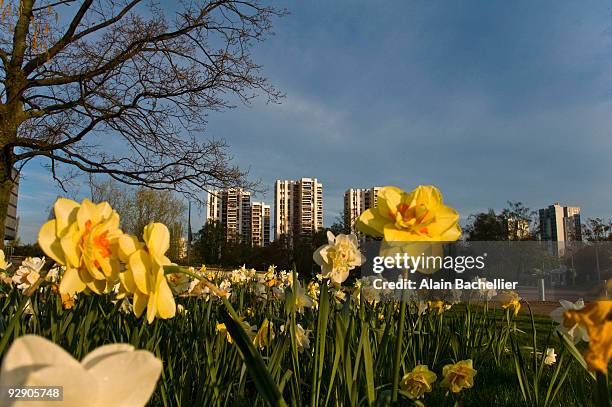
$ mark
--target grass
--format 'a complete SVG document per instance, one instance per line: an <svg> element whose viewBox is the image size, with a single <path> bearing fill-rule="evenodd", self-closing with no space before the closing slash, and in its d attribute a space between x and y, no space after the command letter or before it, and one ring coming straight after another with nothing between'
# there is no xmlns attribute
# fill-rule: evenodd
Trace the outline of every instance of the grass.
<svg viewBox="0 0 612 407"><path fill-rule="evenodd" d="M21 316L8 338L9 344L15 337L29 333L40 335L57 343L79 359L100 345L115 342L126 342L156 354L164 363L163 373L150 402L151 406L265 406L275 389L261 389L261 374L253 374L259 355L264 363L263 367L288 405L324 406L383 405L391 392L395 341L400 314L396 302L369 303L362 297L360 301L349 295L341 303L333 299L333 292L322 291L318 299L318 309L306 308L302 315L286 305L293 293L284 298L272 298L274 291L267 287L268 300L256 297L254 282L233 285L231 303L237 314L253 325L260 326L266 318L272 322L275 334L270 346L256 351L253 358L236 334L233 344L215 330L217 322L231 323L222 302L214 298L176 297L186 311L169 320L156 320L149 326L144 318L137 318L110 296L80 295L71 310L64 310L60 297L48 286L44 286L32 297L30 311ZM428 406L452 405L456 401L465 406L533 406L521 394L515 362L519 356L526 360L533 360L533 327L536 334L536 352L544 352L547 347L554 347L563 359L563 370L568 372L552 405L565 406L592 406L592 379L564 349L548 316L519 313L508 325L506 311L480 306L459 304L441 315L405 313L406 331L402 338L401 373L409 371L420 362L438 374L438 382L423 401ZM452 397L439 385L443 365L472 357L477 371L474 387ZM23 297L17 290L5 288L0 304L0 332L4 337L8 325ZM298 324L310 331L310 347L301 352L294 337ZM541 388L545 388L553 380L555 367L546 366L542 369ZM526 363L522 373L531 378L535 373L530 363ZM410 405L408 398L400 397L400 405Z"/></svg>

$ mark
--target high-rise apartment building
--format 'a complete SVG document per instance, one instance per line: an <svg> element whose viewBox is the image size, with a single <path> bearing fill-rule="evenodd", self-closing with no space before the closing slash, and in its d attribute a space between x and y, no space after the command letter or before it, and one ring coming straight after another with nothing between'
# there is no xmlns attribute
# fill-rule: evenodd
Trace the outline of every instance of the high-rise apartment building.
<svg viewBox="0 0 612 407"><path fill-rule="evenodd" d="M242 239L250 239L250 234L251 216L250 212L251 206L251 193L240 188L231 188L229 189L214 191L208 194L207 201L207 221L212 220L217 221L223 226L225 238L229 241L237 241L239 236Z"/></svg>
<svg viewBox="0 0 612 407"><path fill-rule="evenodd" d="M582 240L580 212L580 207L564 206L556 203L546 208L539 210L541 240L548 241L556 243L556 250L558 255L563 255L565 251L565 246L566 242Z"/></svg>
<svg viewBox="0 0 612 407"><path fill-rule="evenodd" d="M346 230L352 233L356 233L355 225L355 221L363 211L377 206L377 197L380 187L374 187L372 188L351 188L347 190L344 195L344 225Z"/></svg>
<svg viewBox="0 0 612 407"><path fill-rule="evenodd" d="M284 235L288 237L290 243L294 235L310 235L323 228L323 188L322 184L318 182L316 178L302 178L298 180L277 180L275 184L275 240Z"/></svg>
<svg viewBox="0 0 612 407"><path fill-rule="evenodd" d="M270 206L262 202L251 202L251 223L250 227L251 233L251 245L260 247L269 245L270 241Z"/></svg>
<svg viewBox="0 0 612 407"><path fill-rule="evenodd" d="M222 225L227 241L240 241L249 243L254 246L265 246L269 244L270 240L270 206L262 202L251 202L251 193L238 188L231 188L226 190L214 191L208 194L207 203L207 220L212 220L217 221Z"/></svg>

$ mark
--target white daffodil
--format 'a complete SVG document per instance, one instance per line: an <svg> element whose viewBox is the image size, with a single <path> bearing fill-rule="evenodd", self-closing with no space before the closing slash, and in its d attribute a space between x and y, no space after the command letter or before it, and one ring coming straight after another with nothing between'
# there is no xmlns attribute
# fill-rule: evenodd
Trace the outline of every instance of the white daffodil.
<svg viewBox="0 0 612 407"><path fill-rule="evenodd" d="M349 271L365 262L365 258L360 252L356 235L352 234L348 235L342 234L336 236L330 231L327 232L328 243L318 248L313 255L313 259L321 268L323 278L328 278L335 283L340 284L348 278Z"/></svg>
<svg viewBox="0 0 612 407"><path fill-rule="evenodd" d="M225 298L229 299L231 296L232 285L230 281L228 279L224 279L219 285L219 289L224 293Z"/></svg>
<svg viewBox="0 0 612 407"><path fill-rule="evenodd" d="M45 257L43 256L42 258L36 257L26 257L22 262L22 263L21 267L25 267L40 273L45 263Z"/></svg>
<svg viewBox="0 0 612 407"><path fill-rule="evenodd" d="M244 282L248 280L248 277L246 273L247 271L244 265L243 265L241 269L237 269L230 272L230 277L229 277L232 284L239 284Z"/></svg>
<svg viewBox="0 0 612 407"><path fill-rule="evenodd" d="M375 276L365 276L355 282L355 287L354 296L357 303L359 304L361 300L361 295L363 295L364 300L370 303L374 303L380 301L382 295L388 292L386 290L380 289L374 287L374 280L379 279L386 281L383 277Z"/></svg>
<svg viewBox="0 0 612 407"><path fill-rule="evenodd" d="M491 300L493 297L497 296L497 292L495 289L491 289L483 288L478 290L478 292L481 298L487 301ZM486 285L487 279L483 277L475 277L472 281L477 283L481 286L486 287Z"/></svg>
<svg viewBox="0 0 612 407"><path fill-rule="evenodd" d="M298 280L291 288L287 288L284 293L290 310L295 306L296 312L303 313L305 307L311 308L313 305L313 300L307 293ZM293 304L290 302L293 297Z"/></svg>
<svg viewBox="0 0 612 407"><path fill-rule="evenodd" d="M586 329L578 323L570 327L565 327L563 315L567 310L579 310L584 308L585 306L583 299L578 299L575 303L565 300L559 300L561 306L552 311L550 315L553 320L558 323L557 330L562 333L566 334L576 343L580 342L581 340L586 342L590 340Z"/></svg>
<svg viewBox="0 0 612 407"><path fill-rule="evenodd" d="M47 386L63 386L63 405L72 406L120 406L129 407L144 406L153 392L162 368L162 362L149 351L135 350L130 344L112 344L102 346L87 354L80 363L63 349L49 340L33 335L18 337L12 344L3 360L0 372L0 387ZM1 406L31 405L28 401L14 403L6 399L0 401Z"/></svg>
<svg viewBox="0 0 612 407"><path fill-rule="evenodd" d="M296 341L298 346L298 350L301 352L305 349L309 349L309 337L311 330L305 330L300 324L296 324Z"/></svg>
<svg viewBox="0 0 612 407"><path fill-rule="evenodd" d="M544 364L548 365L552 365L556 363L556 356L554 348L547 348L545 353Z"/></svg>
<svg viewBox="0 0 612 407"><path fill-rule="evenodd" d="M64 266L55 266L49 270L45 278L46 281L56 283L61 280L60 279L60 274L64 274L62 273L66 271Z"/></svg>
<svg viewBox="0 0 612 407"><path fill-rule="evenodd" d="M27 257L22 263L22 264L16 271L12 278L13 283L21 290L25 290L31 287L40 277L40 273L45 263L45 258L31 257Z"/></svg>
<svg viewBox="0 0 612 407"><path fill-rule="evenodd" d="M300 324L296 324L295 331L295 337L296 343L298 347L298 351L301 353L305 349L309 349L310 342L309 337L311 330L305 330ZM282 325L280 329L282 333L283 332L288 331L289 327Z"/></svg>

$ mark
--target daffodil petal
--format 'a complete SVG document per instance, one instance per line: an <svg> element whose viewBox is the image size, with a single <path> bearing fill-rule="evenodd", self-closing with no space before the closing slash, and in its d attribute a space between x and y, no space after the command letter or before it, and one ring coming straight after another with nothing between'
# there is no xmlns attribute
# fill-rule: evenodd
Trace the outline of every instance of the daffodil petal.
<svg viewBox="0 0 612 407"><path fill-rule="evenodd" d="M150 293L152 286L149 275L152 265L148 253L143 250L138 250L129 257L129 262L128 264L137 287L142 293Z"/></svg>
<svg viewBox="0 0 612 407"><path fill-rule="evenodd" d="M118 253L119 257L122 262L127 263L130 255L138 250L143 248L144 244L138 241L138 240L135 236L127 235L122 235L117 239L118 249Z"/></svg>
<svg viewBox="0 0 612 407"><path fill-rule="evenodd" d="M154 390L162 369L162 363L149 351L130 351L116 352L91 360L88 364L88 371L97 378L101 388L99 402L100 406L114 406L121 407L142 406L146 404Z"/></svg>
<svg viewBox="0 0 612 407"><path fill-rule="evenodd" d="M368 209L361 214L357 220L356 218L355 225L356 229L365 234L375 237L379 237L383 236L383 232L385 224L388 223L385 219L372 209Z"/></svg>
<svg viewBox="0 0 612 407"><path fill-rule="evenodd" d="M73 294L82 292L86 288L86 284L80 278L78 270L73 268L67 268L64 273L61 280L59 289L60 293L68 294L73 295Z"/></svg>
<svg viewBox="0 0 612 407"><path fill-rule="evenodd" d="M78 364L75 366L55 365L51 366L39 365L26 366L9 371L0 380L0 386L14 387L23 386L35 386L33 387L60 385L63 387L62 392L62 402L58 405L74 407L87 406L100 407L105 405L98 403L100 394L99 381ZM5 399L0 404L1 406L29 406L33 405L31 401L20 401L15 403L4 404Z"/></svg>
<svg viewBox="0 0 612 407"><path fill-rule="evenodd" d="M0 377L4 378L7 371L17 368L34 364L39 365L62 365L70 367L76 367L80 366L79 362L61 347L46 339L35 335L25 335L15 339L6 354L2 362L2 366L0 369Z"/></svg>
<svg viewBox="0 0 612 407"><path fill-rule="evenodd" d="M76 220L77 212L80 206L80 204L72 200L65 198L59 198L54 205L54 211L56 223L55 225L56 229L55 231L58 236L63 236L67 227Z"/></svg>
<svg viewBox="0 0 612 407"><path fill-rule="evenodd" d="M174 299L173 294L170 288L164 279L160 284L157 295L157 311L161 319L166 319L174 317L176 312L176 305Z"/></svg>
<svg viewBox="0 0 612 407"><path fill-rule="evenodd" d="M170 237L168 228L164 224L160 223L151 223L145 227L144 234L144 239L146 244L149 251L156 254L160 256L164 255L169 248Z"/></svg>
<svg viewBox="0 0 612 407"><path fill-rule="evenodd" d="M155 317L157 313L156 307L157 303L157 296L155 292L151 293L149 293L149 295L147 305L147 315L146 315L148 323L151 324L155 318Z"/></svg>
<svg viewBox="0 0 612 407"><path fill-rule="evenodd" d="M103 359L119 353L130 352L134 351L134 346L124 343L119 343L115 344L110 344L101 346L89 353L81 360L81 364L85 369L89 369Z"/></svg>
<svg viewBox="0 0 612 407"><path fill-rule="evenodd" d="M63 265L66 264L65 256L60 243L56 236L56 230L57 220L50 220L43 225L40 230L38 236L38 241L39 245L46 255L50 257L57 262Z"/></svg>
<svg viewBox="0 0 612 407"><path fill-rule="evenodd" d="M135 292L133 296L133 305L134 313L136 317L140 317L145 309L146 309L148 301L148 296L137 292Z"/></svg>

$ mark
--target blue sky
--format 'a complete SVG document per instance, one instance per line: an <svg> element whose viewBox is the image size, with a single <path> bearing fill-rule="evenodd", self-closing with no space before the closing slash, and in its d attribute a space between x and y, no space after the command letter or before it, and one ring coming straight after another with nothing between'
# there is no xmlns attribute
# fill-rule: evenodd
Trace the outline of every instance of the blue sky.
<svg viewBox="0 0 612 407"><path fill-rule="evenodd" d="M611 159L612 149L612 5L602 1L498 1L426 2L427 1L279 1L291 14L275 22L275 35L255 48L255 58L275 86L287 93L281 104L266 104L263 97L249 105L210 115L207 135L228 140L236 163L245 168L269 190L262 200L273 203L273 180L316 176L324 185L325 224L330 225L342 210L343 191L348 188L393 184L409 190L419 184L434 184L441 189L448 204L458 209L462 216L489 208L502 209L507 200L519 200L534 209L557 202L583 207L583 216L612 216ZM20 234L25 242L35 240L37 231L59 192L47 171L34 161L24 170L19 198ZM88 188L75 186L70 195L83 196ZM201 215L193 221L194 230L201 226Z"/></svg>

